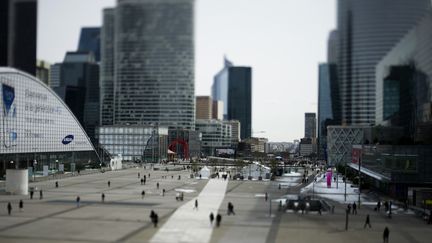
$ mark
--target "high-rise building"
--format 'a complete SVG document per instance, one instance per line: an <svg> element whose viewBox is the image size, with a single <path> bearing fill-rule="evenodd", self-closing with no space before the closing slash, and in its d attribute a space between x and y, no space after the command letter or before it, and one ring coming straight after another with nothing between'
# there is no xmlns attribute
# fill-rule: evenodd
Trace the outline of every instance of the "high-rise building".
<svg viewBox="0 0 432 243"><path fill-rule="evenodd" d="M338 76L340 91L342 119L342 123L348 125L367 125L374 124L375 120L375 68L380 60L422 17L429 8L431 4L430 0L418 0L414 1L410 0L364 0L360 1L354 0L338 0L338 39L339 45Z"/></svg>
<svg viewBox="0 0 432 243"><path fill-rule="evenodd" d="M326 150L327 126L332 125L339 125L340 121L339 96L337 78L336 64L323 63L319 65L318 97L318 155L322 158L326 158Z"/></svg>
<svg viewBox="0 0 432 243"><path fill-rule="evenodd" d="M223 101L219 100L213 100L212 103L212 119L223 120L223 113L224 105Z"/></svg>
<svg viewBox="0 0 432 243"><path fill-rule="evenodd" d="M225 59L225 64L223 69L219 73L215 75L212 87L212 96L213 100L222 100L224 103L224 120L239 120L241 124L241 140L252 136L252 71L250 67L246 67L234 66L232 63Z"/></svg>
<svg viewBox="0 0 432 243"><path fill-rule="evenodd" d="M0 3L0 66L6 66L13 67L36 76L36 45L37 23L37 0L2 0Z"/></svg>
<svg viewBox="0 0 432 243"><path fill-rule="evenodd" d="M44 83L49 86L50 80L50 64L47 62L42 60L38 60L36 66L36 77Z"/></svg>
<svg viewBox="0 0 432 243"><path fill-rule="evenodd" d="M65 57L63 63L59 64L60 70L60 81L59 86L53 88L55 91L64 101L84 128L91 140L95 143L95 130L99 123L99 65L95 62L93 52L68 52Z"/></svg>
<svg viewBox="0 0 432 243"><path fill-rule="evenodd" d="M432 90L432 30L432 9L413 29L409 31L399 43L393 47L389 53L378 63L376 70L377 77L376 86L376 124L384 126L403 127L405 141L400 141L407 144L411 143L432 144L432 102L431 98ZM377 141L382 144L384 141Z"/></svg>
<svg viewBox="0 0 432 243"><path fill-rule="evenodd" d="M196 119L212 119L212 108L213 104L212 100L210 96L196 96Z"/></svg>
<svg viewBox="0 0 432 243"><path fill-rule="evenodd" d="M49 86L52 88L59 87L60 85L60 83L61 63L56 63L50 66L50 79Z"/></svg>
<svg viewBox="0 0 432 243"><path fill-rule="evenodd" d="M114 10L105 10L102 32L102 112L102 121L106 124L104 116L109 109L110 97L107 93L111 91L111 75L113 75L113 124L117 125L136 124L156 124L173 128L194 129L195 119L194 70L194 0L120 0ZM113 58L113 65L109 66Z"/></svg>
<svg viewBox="0 0 432 243"><path fill-rule="evenodd" d="M113 125L114 89L114 29L115 9L111 8L103 9L103 25L101 31L101 62L100 85L100 122L102 126L107 125Z"/></svg>
<svg viewBox="0 0 432 243"><path fill-rule="evenodd" d="M81 29L81 32L77 51L82 52L93 52L96 62L100 62L100 36L101 28L99 27L85 27Z"/></svg>
<svg viewBox="0 0 432 243"><path fill-rule="evenodd" d="M316 138L316 113L305 113L305 138Z"/></svg>
<svg viewBox="0 0 432 243"><path fill-rule="evenodd" d="M339 52L338 49L339 48L338 43L338 31L336 30L332 30L329 35L327 43L327 63L332 64L333 64L337 63L338 59Z"/></svg>

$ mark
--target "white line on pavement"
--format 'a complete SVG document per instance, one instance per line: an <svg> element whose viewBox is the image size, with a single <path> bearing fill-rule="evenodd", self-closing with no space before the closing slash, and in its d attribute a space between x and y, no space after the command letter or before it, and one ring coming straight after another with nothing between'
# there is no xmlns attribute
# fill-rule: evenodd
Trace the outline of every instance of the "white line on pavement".
<svg viewBox="0 0 432 243"><path fill-rule="evenodd" d="M174 213L152 238L150 242L154 243L171 242L184 242L205 243L209 242L213 228L210 224L209 216L212 211L215 217L216 217L218 210L225 196L228 180L216 179L211 179L198 196L177 209ZM195 199L198 199L198 210L194 210L195 203Z"/></svg>

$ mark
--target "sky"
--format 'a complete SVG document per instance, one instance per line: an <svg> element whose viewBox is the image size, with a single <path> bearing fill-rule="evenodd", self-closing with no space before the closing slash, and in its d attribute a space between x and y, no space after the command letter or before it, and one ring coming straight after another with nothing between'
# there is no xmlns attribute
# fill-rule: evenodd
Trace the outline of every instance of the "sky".
<svg viewBox="0 0 432 243"><path fill-rule="evenodd" d="M336 27L336 0L196 0L195 15L195 95L209 95L214 76L223 66L224 55L236 65L252 67L252 118L253 136L266 137L273 142L291 141L304 137L304 112L317 112L318 64L326 61L327 42L329 31ZM38 19L37 58L53 63L62 61L66 52L76 50L81 26L102 26L102 8L115 6L116 0L39 0Z"/></svg>

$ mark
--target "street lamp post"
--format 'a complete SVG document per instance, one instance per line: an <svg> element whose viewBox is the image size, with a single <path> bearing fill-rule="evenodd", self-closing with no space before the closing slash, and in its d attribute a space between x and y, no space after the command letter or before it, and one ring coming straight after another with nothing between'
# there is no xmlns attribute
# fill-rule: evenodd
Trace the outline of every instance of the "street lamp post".
<svg viewBox="0 0 432 243"><path fill-rule="evenodd" d="M37 164L37 160L35 159L34 158L33 165L33 181L35 181L36 168Z"/></svg>

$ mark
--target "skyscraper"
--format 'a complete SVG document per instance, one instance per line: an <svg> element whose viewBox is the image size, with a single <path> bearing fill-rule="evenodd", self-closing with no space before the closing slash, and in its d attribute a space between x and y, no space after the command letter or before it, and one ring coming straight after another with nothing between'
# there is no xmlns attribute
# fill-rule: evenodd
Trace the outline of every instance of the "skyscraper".
<svg viewBox="0 0 432 243"><path fill-rule="evenodd" d="M338 0L338 43L339 41L338 78L339 82L342 113L342 123L349 125L367 125L374 124L375 120L375 67L380 60L403 36L408 30L414 26L430 7L430 0L363 0L359 1L353 0Z"/></svg>
<svg viewBox="0 0 432 243"><path fill-rule="evenodd" d="M60 82L58 86L53 88L55 91L63 100L79 121L92 141L95 142L95 129L99 124L99 65L95 61L94 56L92 52L68 52L65 57L63 63L56 64L59 68Z"/></svg>
<svg viewBox="0 0 432 243"><path fill-rule="evenodd" d="M305 113L305 138L316 138L316 113Z"/></svg>
<svg viewBox="0 0 432 243"><path fill-rule="evenodd" d="M101 62L100 85L100 125L113 125L114 89L114 29L115 9L111 8L103 9L103 25L101 31Z"/></svg>
<svg viewBox="0 0 432 243"><path fill-rule="evenodd" d="M196 96L196 119L208 119L206 120L212 119L212 107L213 103L211 97L209 96Z"/></svg>
<svg viewBox="0 0 432 243"><path fill-rule="evenodd" d="M321 158L325 157L326 142L327 134L327 126L332 125L340 125L340 117L339 96L337 78L336 64L323 63L319 65L318 97L318 153Z"/></svg>
<svg viewBox="0 0 432 243"><path fill-rule="evenodd" d="M101 28L99 27L85 27L81 29L81 32L77 51L82 52L93 52L96 62L100 62L100 36Z"/></svg>
<svg viewBox="0 0 432 243"><path fill-rule="evenodd" d="M2 0L0 3L0 66L5 66L14 67L29 74L36 75L36 45L37 23L37 0Z"/></svg>
<svg viewBox="0 0 432 243"><path fill-rule="evenodd" d="M337 30L332 30L329 35L328 41L327 44L327 63L332 64L338 63L337 62L339 53L338 48L338 38L339 38Z"/></svg>
<svg viewBox="0 0 432 243"><path fill-rule="evenodd" d="M234 66L232 63L225 59L225 64L223 69L219 73L215 75L212 87L212 98L215 100L222 100L224 103L224 120L236 120L240 121L241 133L240 131L241 139L250 138L252 134L252 69L249 67Z"/></svg>
<svg viewBox="0 0 432 243"><path fill-rule="evenodd" d="M156 124L173 128L195 129L194 64L194 0L120 0L113 13L109 10L104 11L104 26L102 30L102 75L103 123L107 109L109 110L110 75L114 74L113 83L113 124L117 125L136 124ZM109 63L114 59L112 69ZM112 46L114 51L110 53ZM113 34L109 33L114 29Z"/></svg>

